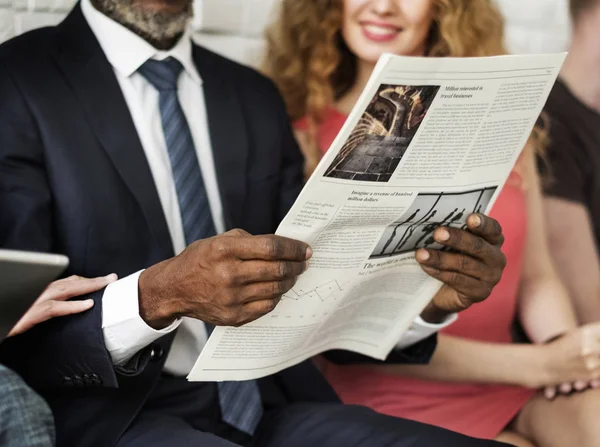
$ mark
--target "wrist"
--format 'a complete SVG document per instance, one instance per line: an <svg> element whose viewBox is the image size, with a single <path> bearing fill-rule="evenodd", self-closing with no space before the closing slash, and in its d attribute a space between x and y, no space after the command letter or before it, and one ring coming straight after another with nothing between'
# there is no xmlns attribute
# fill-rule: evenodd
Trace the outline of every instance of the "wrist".
<svg viewBox="0 0 600 447"><path fill-rule="evenodd" d="M546 386L549 384L554 383L553 378L552 369L550 366L550 359L548 347L544 345L531 345L531 352L528 357L530 360L530 367L525 369L523 376L524 382L522 385L528 388L538 389Z"/></svg>
<svg viewBox="0 0 600 447"><path fill-rule="evenodd" d="M448 312L441 309L432 302L430 302L422 312L420 316L425 322L435 324L443 323L446 319L452 312Z"/></svg>
<svg viewBox="0 0 600 447"><path fill-rule="evenodd" d="M165 297L165 284L163 272L169 259L153 266L143 271L140 276L138 282L138 291L139 309L140 317L151 327L158 330L165 328L172 324L179 316L174 310L176 308L173 304L173 294L169 298Z"/></svg>

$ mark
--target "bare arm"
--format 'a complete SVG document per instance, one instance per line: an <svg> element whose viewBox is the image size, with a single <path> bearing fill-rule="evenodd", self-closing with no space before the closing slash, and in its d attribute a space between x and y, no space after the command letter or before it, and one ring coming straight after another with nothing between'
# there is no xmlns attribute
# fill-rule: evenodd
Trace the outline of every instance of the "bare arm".
<svg viewBox="0 0 600 447"><path fill-rule="evenodd" d="M527 151L525 163L527 195L528 224L522 274L519 290L518 311L521 323L530 339L535 343L543 342L576 327L577 321L568 294L557 274L551 259L546 237L545 220L543 213L542 196L539 178L534 162L532 151Z"/></svg>
<svg viewBox="0 0 600 447"><path fill-rule="evenodd" d="M552 197L545 197L544 202L544 208L548 231L548 238L551 255L560 276L569 291L578 319L581 324L600 321L600 257L597 251L593 233L591 220L588 211L582 204Z"/></svg>
<svg viewBox="0 0 600 447"><path fill-rule="evenodd" d="M438 344L430 363L426 365L374 365L373 369L391 374L395 374L429 380L470 383L518 385L533 388L544 386L547 377L542 354L538 346L526 345L487 343L441 334L438 338ZM520 365L515 367L510 365Z"/></svg>

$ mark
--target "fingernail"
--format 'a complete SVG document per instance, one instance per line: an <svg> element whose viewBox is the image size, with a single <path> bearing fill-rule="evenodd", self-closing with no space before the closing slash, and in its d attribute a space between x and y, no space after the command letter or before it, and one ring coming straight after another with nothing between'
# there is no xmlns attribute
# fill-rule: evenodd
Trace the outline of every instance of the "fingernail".
<svg viewBox="0 0 600 447"><path fill-rule="evenodd" d="M419 262L423 262L427 261L430 257L430 253L426 250L422 249L419 249L416 254L416 257Z"/></svg>
<svg viewBox="0 0 600 447"><path fill-rule="evenodd" d="M471 224L472 226L477 228L477 227L481 226L482 222L481 217L478 215L472 215L471 219Z"/></svg>
<svg viewBox="0 0 600 447"><path fill-rule="evenodd" d="M312 257L313 251L311 247L307 247L306 252L305 259L310 259Z"/></svg>
<svg viewBox="0 0 600 447"><path fill-rule="evenodd" d="M84 300L85 303L91 307L93 307L94 303L94 300L92 299L88 299Z"/></svg>
<svg viewBox="0 0 600 447"><path fill-rule="evenodd" d="M307 271L309 267L310 266L308 261L305 261L304 266L304 268L303 272Z"/></svg>
<svg viewBox="0 0 600 447"><path fill-rule="evenodd" d="M105 276L106 279L110 281L115 281L119 278L118 277L116 273L112 273L110 274Z"/></svg>
<svg viewBox="0 0 600 447"><path fill-rule="evenodd" d="M445 229L438 229L438 230L435 235L436 240L440 242L444 242L449 240L450 239L450 235L448 231Z"/></svg>

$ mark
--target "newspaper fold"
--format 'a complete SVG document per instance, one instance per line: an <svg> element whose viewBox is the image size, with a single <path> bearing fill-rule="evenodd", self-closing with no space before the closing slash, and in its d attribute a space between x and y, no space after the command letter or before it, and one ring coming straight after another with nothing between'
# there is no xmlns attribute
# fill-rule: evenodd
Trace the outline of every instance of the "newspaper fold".
<svg viewBox="0 0 600 447"><path fill-rule="evenodd" d="M566 55L552 54L485 58L413 58L388 55L382 56L353 111L294 205L277 230L277 234L310 243L314 253L308 270L282 299L273 312L241 328L219 327L214 330L187 379L197 381L249 380L275 373L322 352L333 349L349 350L384 360L442 284L425 274L415 261L414 252L419 247L440 248L431 236L437 226L463 227L469 213L489 211L512 170L544 105Z"/></svg>

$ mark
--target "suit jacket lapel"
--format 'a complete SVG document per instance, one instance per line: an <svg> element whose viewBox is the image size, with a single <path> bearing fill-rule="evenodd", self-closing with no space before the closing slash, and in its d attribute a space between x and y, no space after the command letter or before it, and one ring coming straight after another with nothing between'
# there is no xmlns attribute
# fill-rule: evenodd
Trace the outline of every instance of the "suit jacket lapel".
<svg viewBox="0 0 600 447"><path fill-rule="evenodd" d="M221 68L213 65L214 55L206 54L204 49L193 45L193 58L202 80L208 120L209 131L222 204L224 209L226 229L243 226L242 213L246 189L246 169L248 153L248 135L241 105L235 95L236 89L234 82Z"/></svg>
<svg viewBox="0 0 600 447"><path fill-rule="evenodd" d="M126 185L137 200L140 206L156 242L167 258L173 254L171 238L158 195L144 152L128 108L113 70L81 12L78 4L60 26L61 51L56 54L56 60L76 95L89 124Z"/></svg>

